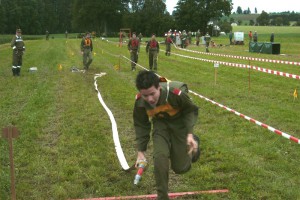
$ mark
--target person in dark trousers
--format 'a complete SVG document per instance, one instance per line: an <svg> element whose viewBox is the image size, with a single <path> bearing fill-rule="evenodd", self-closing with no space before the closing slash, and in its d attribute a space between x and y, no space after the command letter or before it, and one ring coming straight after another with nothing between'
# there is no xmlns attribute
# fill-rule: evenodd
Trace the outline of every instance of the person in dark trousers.
<svg viewBox="0 0 300 200"><path fill-rule="evenodd" d="M83 56L83 62L84 70L88 70L91 63L92 63L93 59L92 53L93 49L93 44L91 38L91 34L88 32L87 31L81 42L81 52Z"/></svg>
<svg viewBox="0 0 300 200"><path fill-rule="evenodd" d="M252 42L253 34L252 36L252 31L249 31L248 35L249 37L249 42Z"/></svg>
<svg viewBox="0 0 300 200"><path fill-rule="evenodd" d="M230 31L229 36L230 45L232 45L233 44L232 39L233 39L233 35L232 31Z"/></svg>
<svg viewBox="0 0 300 200"><path fill-rule="evenodd" d="M206 34L204 37L204 39L206 43L206 52L209 52L209 47L211 39L210 35L207 33Z"/></svg>
<svg viewBox="0 0 300 200"><path fill-rule="evenodd" d="M199 46L200 39L201 35L200 30L199 28L196 34L196 45Z"/></svg>
<svg viewBox="0 0 300 200"><path fill-rule="evenodd" d="M171 33L169 34L168 32L165 40L166 50L165 54L166 56L170 56L171 52L171 47L172 41L171 36L170 38Z"/></svg>
<svg viewBox="0 0 300 200"><path fill-rule="evenodd" d="M127 47L128 45L128 50L130 51L131 63L131 70L134 71L136 70L136 64L138 61L138 55L140 47L140 42L138 38L136 37L136 33L134 33L133 32L132 37L129 41Z"/></svg>
<svg viewBox="0 0 300 200"><path fill-rule="evenodd" d="M136 97L133 113L134 124L136 136L137 148L137 155L136 168L140 162L147 160L145 155L150 138L150 133L152 132L153 147L154 171L158 200L169 200L168 193L169 170L170 164L173 171L178 174L183 174L190 170L192 162L196 162L200 156L200 140L198 136L192 133L198 117L198 108L191 100L187 93L188 90L185 84L178 82L160 82L160 78L152 71L148 71L144 70L139 72L136 78L136 87L139 92Z"/></svg>
<svg viewBox="0 0 300 200"><path fill-rule="evenodd" d="M11 42L11 46L13 50L12 68L13 76L20 76L21 69L22 63L22 57L25 50L25 45L22 38L22 33L21 29L17 29L16 31L16 35L13 38Z"/></svg>
<svg viewBox="0 0 300 200"><path fill-rule="evenodd" d="M49 32L50 31L46 30L46 40L49 40Z"/></svg>
<svg viewBox="0 0 300 200"><path fill-rule="evenodd" d="M274 33L271 33L270 40L271 43L275 42L274 41Z"/></svg>
<svg viewBox="0 0 300 200"><path fill-rule="evenodd" d="M149 66L150 70L152 70L154 66L154 70L157 70L157 59L159 51L159 44L157 40L156 39L155 34L152 34L152 37L150 41L149 40L146 47L146 51L149 55Z"/></svg>
<svg viewBox="0 0 300 200"><path fill-rule="evenodd" d="M257 42L258 40L258 36L256 30L253 35L253 42Z"/></svg>

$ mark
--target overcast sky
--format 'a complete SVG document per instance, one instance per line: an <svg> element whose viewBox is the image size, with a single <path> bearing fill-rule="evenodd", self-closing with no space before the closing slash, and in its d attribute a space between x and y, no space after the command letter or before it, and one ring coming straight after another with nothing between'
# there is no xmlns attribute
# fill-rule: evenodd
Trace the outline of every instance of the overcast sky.
<svg viewBox="0 0 300 200"><path fill-rule="evenodd" d="M232 0L233 4L233 8L232 12L236 12L238 6L239 6L244 10L250 9L251 13L254 13L256 7L258 13L261 13L263 9L266 13L275 12L291 11L300 12L300 1L298 0L286 0L282 1L272 0ZM172 14L173 9L176 5L178 1L179 0L166 0L167 10Z"/></svg>

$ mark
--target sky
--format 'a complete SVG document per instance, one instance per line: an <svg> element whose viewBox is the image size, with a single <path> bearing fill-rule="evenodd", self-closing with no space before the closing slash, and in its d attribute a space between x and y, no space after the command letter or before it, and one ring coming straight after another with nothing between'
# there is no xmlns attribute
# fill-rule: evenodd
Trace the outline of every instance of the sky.
<svg viewBox="0 0 300 200"><path fill-rule="evenodd" d="M238 6L240 6L244 12L244 10L246 10L250 9L251 13L255 13L255 8L257 8L257 11L259 15L263 10L268 13L273 12L278 12L291 11L300 12L299 0L286 0L282 1L270 0L232 0L233 4L233 8L232 12L236 12ZM166 0L166 3L168 12L172 14L172 12L178 1L179 0Z"/></svg>

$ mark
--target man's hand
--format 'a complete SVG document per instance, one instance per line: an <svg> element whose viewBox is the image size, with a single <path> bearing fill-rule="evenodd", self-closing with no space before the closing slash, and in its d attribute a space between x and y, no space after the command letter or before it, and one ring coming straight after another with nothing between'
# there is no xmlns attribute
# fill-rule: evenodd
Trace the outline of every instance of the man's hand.
<svg viewBox="0 0 300 200"><path fill-rule="evenodd" d="M187 136L187 144L189 148L188 153L190 155L192 155L193 151L194 153L197 152L198 146L197 142L195 141L192 133L189 133Z"/></svg>
<svg viewBox="0 0 300 200"><path fill-rule="evenodd" d="M135 165L136 169L138 166L138 162L141 160L146 160L145 155L145 153L141 151L138 151L137 158Z"/></svg>

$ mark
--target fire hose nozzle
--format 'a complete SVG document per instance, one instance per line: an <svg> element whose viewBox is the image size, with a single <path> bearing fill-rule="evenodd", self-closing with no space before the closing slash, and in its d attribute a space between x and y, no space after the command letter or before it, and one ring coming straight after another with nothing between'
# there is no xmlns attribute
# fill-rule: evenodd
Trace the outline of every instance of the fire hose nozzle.
<svg viewBox="0 0 300 200"><path fill-rule="evenodd" d="M137 185L141 179L142 175L144 170L147 165L147 161L145 160L139 160L138 163L138 170L136 176L135 174L134 184Z"/></svg>

